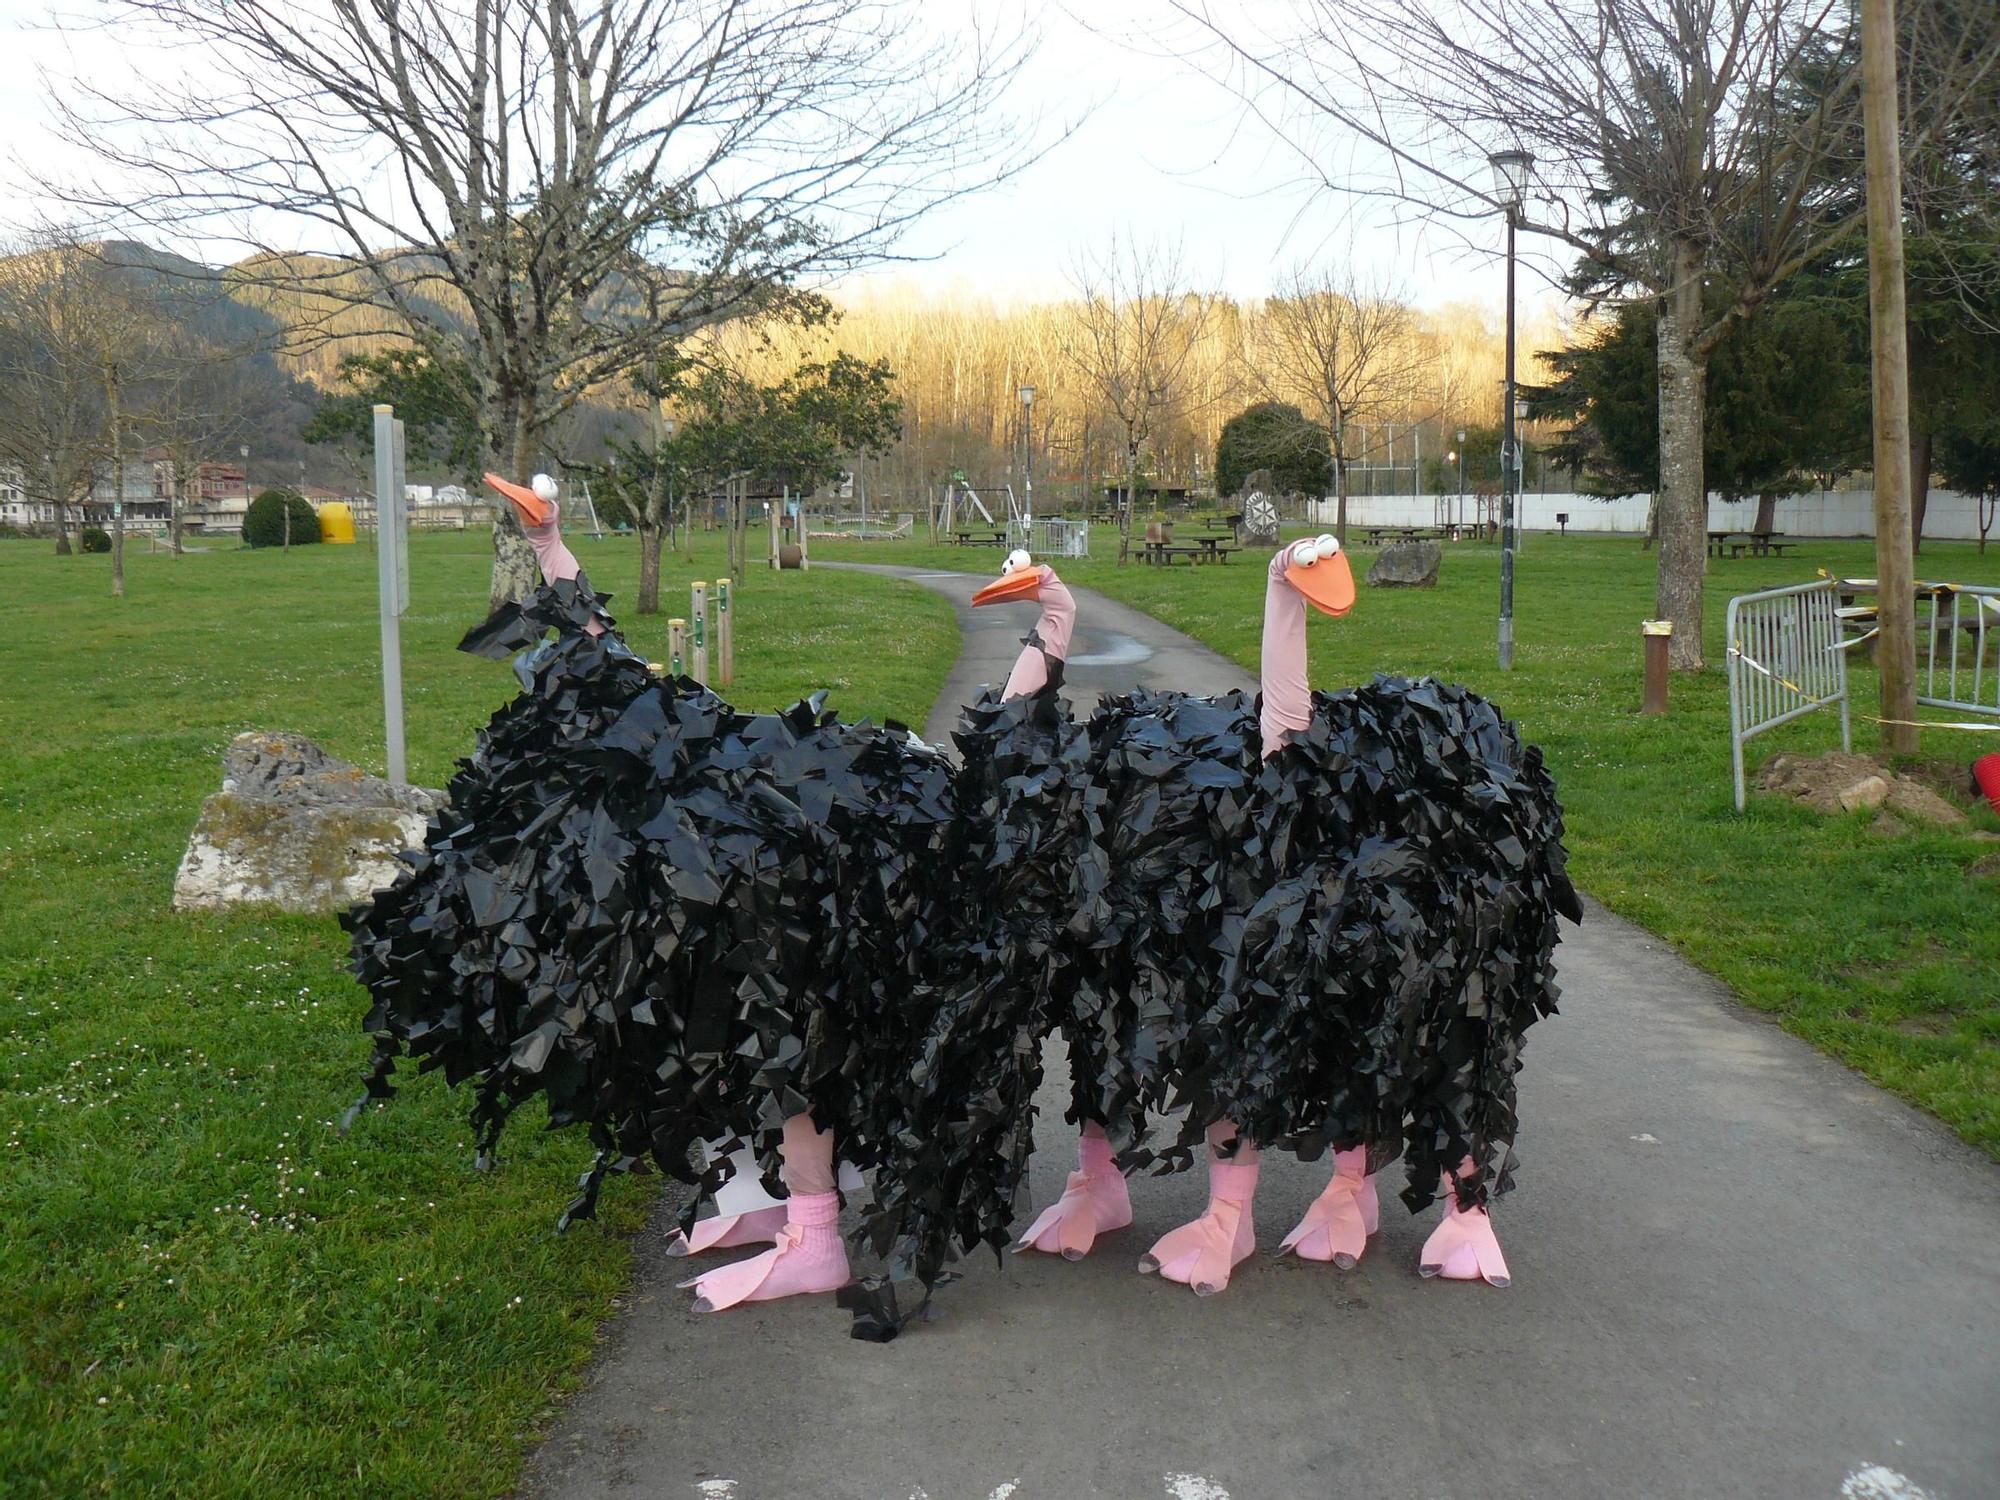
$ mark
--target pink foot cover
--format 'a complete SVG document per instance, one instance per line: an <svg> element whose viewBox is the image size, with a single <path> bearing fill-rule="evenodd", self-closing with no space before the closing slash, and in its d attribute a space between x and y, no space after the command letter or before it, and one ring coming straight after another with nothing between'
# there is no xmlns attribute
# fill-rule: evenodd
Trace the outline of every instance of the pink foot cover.
<svg viewBox="0 0 2000 1500"><path fill-rule="evenodd" d="M1129 1226L1133 1218L1126 1181L1113 1162L1109 1141L1087 1134L1078 1140L1080 1169L1069 1174L1063 1195L1038 1217L1012 1248L1017 1252L1032 1250L1060 1254L1065 1260L1078 1261L1092 1249L1096 1236Z"/></svg>
<svg viewBox="0 0 2000 1500"><path fill-rule="evenodd" d="M695 1311L717 1311L746 1302L837 1291L851 1280L845 1249L837 1228L839 1197L837 1191L820 1194L794 1194L788 1201L790 1216L773 1249L744 1261L721 1267L681 1284L696 1290Z"/></svg>
<svg viewBox="0 0 2000 1500"><path fill-rule="evenodd" d="M770 1207L741 1213L715 1215L697 1222L690 1233L673 1232L665 1249L669 1256L682 1257L702 1254L711 1250L771 1243L779 1238L787 1220L787 1205L782 1201Z"/></svg>
<svg viewBox="0 0 2000 1500"><path fill-rule="evenodd" d="M1189 1285L1198 1296L1210 1296L1226 1288L1233 1268L1247 1258L1256 1246L1251 1208L1259 1170L1258 1164L1214 1160L1210 1164L1210 1203L1204 1216L1165 1235L1138 1261L1141 1274L1159 1273L1164 1279Z"/></svg>
<svg viewBox="0 0 2000 1500"><path fill-rule="evenodd" d="M1461 1210L1447 1180L1445 1219L1427 1240L1421 1252L1419 1268L1421 1276L1458 1280L1484 1280L1497 1288L1510 1285L1510 1273L1485 1207Z"/></svg>
<svg viewBox="0 0 2000 1500"><path fill-rule="evenodd" d="M1374 1177L1366 1173L1366 1149L1336 1153L1336 1174L1281 1245L1279 1254L1294 1253L1303 1259L1323 1262L1330 1261L1341 1269L1352 1269L1365 1251L1367 1238L1379 1229L1379 1200Z"/></svg>

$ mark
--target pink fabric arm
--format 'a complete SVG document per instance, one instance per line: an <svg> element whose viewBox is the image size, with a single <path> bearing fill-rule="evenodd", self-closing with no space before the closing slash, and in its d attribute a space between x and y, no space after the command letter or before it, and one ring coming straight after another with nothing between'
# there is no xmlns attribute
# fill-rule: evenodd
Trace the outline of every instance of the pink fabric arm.
<svg viewBox="0 0 2000 1500"><path fill-rule="evenodd" d="M1040 568L1042 579L1040 589L1041 615L1034 632L1043 644L1039 647L1033 644L1025 645L1005 685L1003 700L1034 694L1048 683L1047 657L1066 660L1075 621L1075 605L1073 597L1051 568L1045 565Z"/></svg>
<svg viewBox="0 0 2000 1500"><path fill-rule="evenodd" d="M574 579L581 574L581 565L562 539L559 530L559 516L553 513L548 523L539 527L523 527L524 533L534 551L544 579L549 583ZM586 623L586 631L594 636L604 634L604 627L594 619Z"/></svg>
<svg viewBox="0 0 2000 1500"><path fill-rule="evenodd" d="M1284 575L1292 554L1288 546L1279 548L1268 569L1265 617L1262 640L1260 729L1265 759L1278 752L1287 734L1305 729L1310 721L1311 698L1307 679L1306 602Z"/></svg>

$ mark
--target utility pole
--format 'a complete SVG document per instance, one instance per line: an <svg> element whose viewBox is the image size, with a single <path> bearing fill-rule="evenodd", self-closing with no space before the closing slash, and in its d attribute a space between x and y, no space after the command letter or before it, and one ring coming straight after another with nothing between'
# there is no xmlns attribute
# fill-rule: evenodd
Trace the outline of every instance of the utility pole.
<svg viewBox="0 0 2000 1500"><path fill-rule="evenodd" d="M1911 533L1907 342L1894 0L1861 0L1861 15L1872 357L1874 505L1876 529L1878 642L1876 649L1885 744L1893 753L1910 754L1917 750L1915 674L1915 606Z"/></svg>

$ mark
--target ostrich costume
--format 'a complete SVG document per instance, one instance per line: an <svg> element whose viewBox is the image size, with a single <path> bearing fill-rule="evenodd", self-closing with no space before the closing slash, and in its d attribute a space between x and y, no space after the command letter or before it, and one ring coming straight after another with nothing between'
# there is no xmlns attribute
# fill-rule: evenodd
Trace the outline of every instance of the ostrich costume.
<svg viewBox="0 0 2000 1500"><path fill-rule="evenodd" d="M700 1141L755 1145L764 1164L782 1161L788 1212L775 1249L696 1279L702 1307L836 1288L850 1279L838 1230L832 1134L860 1166L880 1149L866 1127L866 1098L910 1048L923 966L940 962L941 867L955 826L951 770L944 757L897 726L844 725L810 699L779 714L744 715L689 679L660 679L625 646L557 531L553 484L540 475L532 489L487 477L520 513L547 583L528 604L506 606L465 638L463 649L517 660L523 693L496 714L449 786L450 799L396 883L350 915L354 970L375 1001L366 1022L377 1041L368 1094L385 1098L400 1054L476 1088L472 1117L481 1157L489 1155L514 1107L541 1093L553 1125L585 1124L599 1155L563 1222L592 1211L603 1175L649 1155L664 1171L714 1192L729 1168L689 1164Z"/></svg>
<svg viewBox="0 0 2000 1500"><path fill-rule="evenodd" d="M1088 737L1058 694L1075 620L1074 600L1053 569L1012 553L999 580L974 594L975 607L1032 600L1041 612L1002 690L987 689L964 711L954 738L963 758L956 785L960 822L953 867L963 921L958 939L944 947L953 971L937 973L936 1005L898 1083L876 1095L872 1135L897 1145L877 1171L866 1233L890 1269L843 1294L858 1338L887 1339L923 1307L956 1247L1005 1246L1032 1148L1033 1099L1042 1077L1041 1043L1059 1025L1071 1036L1075 1107L1088 1120L1108 1062L1087 1036L1089 1001L1081 983L1082 941L1105 880L1099 840L1101 795L1092 785ZM907 1300L912 1282L922 1284L916 1304Z"/></svg>
<svg viewBox="0 0 2000 1500"><path fill-rule="evenodd" d="M1281 549L1268 570L1260 713L1264 763L1255 788L1255 837L1243 847L1258 891L1225 945L1219 994L1182 1049L1180 1087L1191 1108L1181 1144L1209 1143L1210 1203L1204 1216L1160 1239L1139 1266L1209 1295L1255 1247L1251 1215L1261 1145L1334 1156L1334 1176L1281 1250L1351 1267L1380 1217L1371 1166L1405 1158L1412 1211L1446 1191L1447 1215L1420 1255L1421 1273L1507 1285L1508 1271L1486 1211L1489 1197L1511 1186L1516 1076L1525 1028L1556 1009L1552 959L1559 915L1582 915L1564 870L1561 812L1540 757L1488 703L1460 687L1381 676L1362 688L1313 696L1306 687L1305 606L1342 616L1354 603L1353 576L1331 536Z"/></svg>

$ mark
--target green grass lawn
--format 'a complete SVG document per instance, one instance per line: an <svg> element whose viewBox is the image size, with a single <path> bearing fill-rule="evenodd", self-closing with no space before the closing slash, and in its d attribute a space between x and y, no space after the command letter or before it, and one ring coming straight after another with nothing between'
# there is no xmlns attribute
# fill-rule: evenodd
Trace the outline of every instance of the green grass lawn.
<svg viewBox="0 0 2000 1500"><path fill-rule="evenodd" d="M612 1184L599 1221L558 1238L551 1228L590 1152L582 1136L518 1122L497 1172L473 1172L461 1100L435 1079L406 1079L402 1096L342 1138L333 1129L367 1058L363 995L343 971L344 943L334 921L265 915L177 916L168 910L173 873L201 800L218 786L221 748L243 728L292 728L374 771L383 757L372 548L312 546L282 555L225 548L176 561L131 548L127 600L109 598L107 557L54 558L48 543L0 542L9 654L0 699L0 1243L0 1491L7 1495L479 1495L505 1492L552 1401L572 1385L629 1271L630 1235L656 1196L645 1183ZM771 708L823 685L843 713L922 721L958 648L950 608L917 586L830 571L750 577L738 592L736 703ZM451 649L484 612L489 543L480 535L418 538L404 635L410 774L440 786L486 716L514 691L510 669ZM575 544L596 583L629 604L637 563L630 540ZM656 658L664 654L665 622L624 617L630 639ZM682 614L693 570L670 558L662 598ZM723 572L717 548L703 546L701 577Z"/></svg>
<svg viewBox="0 0 2000 1500"><path fill-rule="evenodd" d="M1653 612L1656 559L1629 539L1533 535L1517 561L1517 669L1505 675L1495 666L1498 548L1471 543L1449 545L1435 591L1362 590L1355 610L1341 621L1312 616L1311 680L1329 688L1364 680L1375 670L1437 674L1492 696L1547 751L1568 815L1568 841L1578 884L1612 909L1645 925L1783 1024L1949 1124L1969 1141L2000 1156L2000 847L1967 835L2000 827L1981 803L1966 831L1926 830L1891 839L1869 832L1870 814L1828 819L1754 792L1747 815L1732 810L1723 625L1729 595L1811 579L1817 567L1848 576L1873 576L1873 543L1808 541L1795 558L1717 561L1708 575L1705 646L1711 670L1674 679L1669 717L1641 718L1640 621ZM1121 568L1105 557L1061 565L1063 576L1151 613L1257 670L1265 554L1250 553L1223 567ZM911 543L814 543L814 555L995 572L1001 554ZM1919 576L1965 582L2000 583L2000 547L1981 558L1970 545L1926 543ZM1937 775L1961 782L1972 755L2000 748L2000 734L1937 731L1923 735L1923 753ZM1830 710L1749 742L1750 765L1781 749L1837 749L1838 722ZM1857 751L1879 746L1877 683L1864 653L1849 653ZM1354 559L1358 579L1372 556L1363 548ZM1572 1011L1588 1008L1588 994L1569 997ZM1100 538L1115 559L1115 536Z"/></svg>

